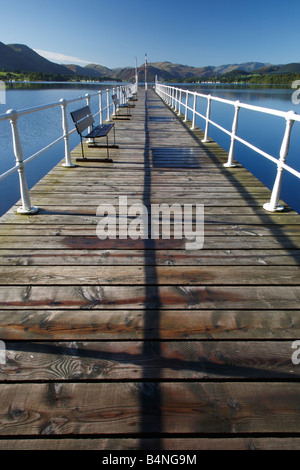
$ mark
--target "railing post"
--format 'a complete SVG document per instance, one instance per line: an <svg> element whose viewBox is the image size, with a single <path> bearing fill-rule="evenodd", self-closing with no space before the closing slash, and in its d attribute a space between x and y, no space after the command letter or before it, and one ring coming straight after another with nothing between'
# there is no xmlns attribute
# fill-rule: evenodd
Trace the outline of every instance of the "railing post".
<svg viewBox="0 0 300 470"><path fill-rule="evenodd" d="M99 124L102 125L103 123L103 110L102 95L102 91L99 91Z"/></svg>
<svg viewBox="0 0 300 470"><path fill-rule="evenodd" d="M28 214L26 215L34 214L38 212L38 207L30 205L31 203L25 174L23 160L23 152L18 130L17 123L18 116L17 112L13 110L6 111L9 116L12 131L13 147L17 165L21 165L18 169L19 178L20 186L20 192L22 204L22 207L18 208L17 212L21 214Z"/></svg>
<svg viewBox="0 0 300 470"><path fill-rule="evenodd" d="M239 107L240 102L236 100L235 107L235 112L232 127L231 139L231 143L229 151L228 160L223 166L226 167L234 167L237 165L233 163L234 153L235 141L235 137L237 132L238 124L238 117L240 106Z"/></svg>
<svg viewBox="0 0 300 470"><path fill-rule="evenodd" d="M113 116L116 115L116 109L115 100L113 103L113 113L112 114ZM113 96L115 93L115 88L113 88Z"/></svg>
<svg viewBox="0 0 300 470"><path fill-rule="evenodd" d="M91 107L90 106L90 96L91 95L87 94L85 95L86 99L87 106ZM89 126L88 128L88 132L89 134L92 130L92 126ZM91 138L87 140L90 144L91 143L94 141Z"/></svg>
<svg viewBox="0 0 300 470"><path fill-rule="evenodd" d="M178 115L182 114L181 113L181 102L182 96L182 92L181 88L179 92L179 96L178 111Z"/></svg>
<svg viewBox="0 0 300 470"><path fill-rule="evenodd" d="M75 167L76 165L72 163L71 158L69 143L69 137L68 122L67 118L66 109L67 103L65 99L61 99L60 102L61 102L62 118L62 125L64 141L65 149L65 161L66 162L61 165L67 168Z"/></svg>
<svg viewBox="0 0 300 470"><path fill-rule="evenodd" d="M193 106L193 110L192 125L191 130L194 130L195 128L195 116L196 106L196 102L197 96L195 92L194 93L194 99Z"/></svg>
<svg viewBox="0 0 300 470"><path fill-rule="evenodd" d="M271 212L280 211L284 210L284 206L278 204L280 197L281 186L282 182L282 178L284 169L282 166L285 162L288 154L292 127L294 123L294 118L292 117L296 114L292 111L289 111L286 116L286 124L285 133L282 142L280 152L280 157L278 161L277 168L277 173L272 192L270 202L264 204L263 207L266 210Z"/></svg>
<svg viewBox="0 0 300 470"><path fill-rule="evenodd" d="M208 95L207 98L207 102L206 119L206 123L204 137L202 141L203 142L205 143L210 142L209 135L209 124L211 105L211 95Z"/></svg>
<svg viewBox="0 0 300 470"><path fill-rule="evenodd" d="M174 89L174 109L175 113L177 111L178 101L178 89L176 89L178 88Z"/></svg>
<svg viewBox="0 0 300 470"><path fill-rule="evenodd" d="M110 110L109 95L109 89L106 90L107 104L107 121L110 121Z"/></svg>
<svg viewBox="0 0 300 470"><path fill-rule="evenodd" d="M188 97L189 93L186 89L186 94L185 109L185 115L184 122L187 122L188 118L187 119L188 113Z"/></svg>

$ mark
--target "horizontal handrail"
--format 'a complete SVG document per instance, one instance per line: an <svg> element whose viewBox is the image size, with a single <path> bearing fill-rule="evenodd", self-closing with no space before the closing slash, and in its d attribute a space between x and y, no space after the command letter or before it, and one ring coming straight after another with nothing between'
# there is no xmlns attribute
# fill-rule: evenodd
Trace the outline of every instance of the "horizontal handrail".
<svg viewBox="0 0 300 470"><path fill-rule="evenodd" d="M257 106L200 93L155 82L155 91L162 99L180 115L182 106L185 110L184 121L187 122L188 111L192 112L192 123L191 130L195 129L195 122L196 116L200 117L205 120L205 128L203 142L210 142L209 135L209 126L212 125L231 137L231 142L227 162L223 165L228 168L236 166L234 162L234 151L235 141L239 142L276 164L277 168L277 172L271 195L270 201L262 206L268 211L275 211L284 210L283 206L279 203L283 169L300 179L300 172L285 163L289 151L289 147L292 128L295 121L300 122L300 116L293 111L286 112L274 109ZM271 155L237 135L239 110L244 109L275 116L285 119L286 123L285 131L281 145L279 159ZM234 114L231 131L226 129L218 123L212 120L210 116L210 109L212 101L220 102L234 107ZM201 114L196 108L197 98L204 98L207 102L206 115ZM193 97L193 107L189 106L189 96ZM185 94L185 99L182 98L182 94Z"/></svg>
<svg viewBox="0 0 300 470"><path fill-rule="evenodd" d="M158 83L157 82L155 88L157 93L163 88L177 90L187 94L193 95L197 95L199 97L206 99L209 97L214 101L216 101L231 105L235 105L236 101L226 99L193 91L182 88L177 88L173 86L165 85ZM259 112L270 114L281 117L285 117L287 113L289 113L292 111L288 111L288 112L275 109L252 105L245 103L239 102L239 107ZM169 95L165 90L161 93L172 98L174 101L179 102L179 99L169 93ZM295 120L300 122L300 115L295 113ZM181 105L186 106L186 103L181 101ZM193 109L189 107L190 111Z"/></svg>
<svg viewBox="0 0 300 470"><path fill-rule="evenodd" d="M17 211L22 214L33 214L37 212L38 208L31 205L30 197L24 170L26 165L45 152L60 142L64 140L65 146L65 160L64 167L69 168L76 166L72 163L69 145L69 136L75 132L75 128L69 130L68 126L67 111L67 106L73 103L85 100L89 106L91 98L98 97L99 101L98 111L93 116L94 118L99 115L99 124L110 120L110 116L115 114L116 110L112 98L112 94L116 93L120 98L120 103L125 103L137 89L137 84L129 85L122 85L116 88L102 90L80 97L67 100L63 99L52 103L37 106L17 111L13 110L9 110L4 114L0 114L0 122L6 121L10 121L12 134L12 141L16 162L15 166L6 171L0 175L0 182L15 172L19 172L20 190L22 205ZM17 121L19 117L34 113L54 108L61 107L62 115L62 126L63 134L52 142L23 160L23 150L19 134Z"/></svg>

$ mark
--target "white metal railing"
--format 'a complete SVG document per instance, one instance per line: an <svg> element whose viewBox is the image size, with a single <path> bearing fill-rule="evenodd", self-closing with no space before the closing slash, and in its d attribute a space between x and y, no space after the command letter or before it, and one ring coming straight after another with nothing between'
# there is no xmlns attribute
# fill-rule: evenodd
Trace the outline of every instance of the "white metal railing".
<svg viewBox="0 0 300 470"><path fill-rule="evenodd" d="M69 130L67 115L67 107L69 104L85 100L87 105L90 105L91 98L98 97L99 109L93 116L95 117L99 115L99 124L101 125L105 121L109 121L111 116L115 114L116 110L112 98L112 94L117 94L120 103L124 104L133 94L137 92L137 84L123 85L116 88L102 90L92 94L86 94L85 96L68 100L62 99L57 102L30 108L18 111L13 110L9 110L4 114L0 115L0 122L5 121L9 121L11 126L13 148L16 161L16 165L0 175L0 182L13 173L18 172L19 176L21 201L22 205L17 211L22 214L35 214L39 209L31 204L29 192L25 174L25 166L40 155L63 140L65 145L65 163L62 165L67 168L71 168L75 166L71 161L71 157L69 143L69 136L74 133L76 129ZM62 126L63 134L58 138L37 152L23 160L23 150L18 129L18 118L25 115L61 106L62 116Z"/></svg>
<svg viewBox="0 0 300 470"><path fill-rule="evenodd" d="M192 124L191 129L195 129L195 124L196 116L202 117L205 121L205 126L203 142L209 142L209 125L211 124L223 132L230 136L231 140L228 156L228 160L223 166L231 168L237 165L234 162L234 150L235 142L238 141L274 163L277 165L277 172L271 195L270 201L262 206L268 211L276 211L283 210L283 206L279 204L283 170L285 170L300 179L300 172L285 163L289 151L289 147L292 128L295 121L300 122L300 116L293 111L286 112L273 109L256 106L203 94L184 89L162 84L155 82L155 91L162 99L180 115L184 108L184 121L188 121L188 111L192 112ZM242 108L284 118L286 121L285 131L281 145L279 159L271 155L238 136L237 134L239 111ZM235 110L231 131L226 129L216 122L212 120L210 116L211 104L213 100L233 106ZM206 114L202 115L197 109L197 98L205 98L207 101ZM189 107L189 97L193 98L193 105ZM185 95L184 99L181 95Z"/></svg>

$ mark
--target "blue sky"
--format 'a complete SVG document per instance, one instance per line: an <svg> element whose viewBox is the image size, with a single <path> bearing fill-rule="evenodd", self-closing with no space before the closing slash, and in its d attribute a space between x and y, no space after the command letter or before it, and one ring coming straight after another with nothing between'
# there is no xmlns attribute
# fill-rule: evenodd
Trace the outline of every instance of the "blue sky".
<svg viewBox="0 0 300 470"><path fill-rule="evenodd" d="M299 44L300 34L299 20L300 16L300 0L288 0L284 2L273 0L216 0L212 1L194 0L185 1L171 0L133 0L129 1L121 0L108 1L98 0L51 0L45 3L38 0L14 0L0 3L0 41L4 43L23 43L34 49L59 54L59 56L47 55L49 59L59 63L76 63L82 66L92 62L111 67L134 66L136 56L138 65L142 65L147 52L148 62L167 61L195 66L218 65L251 61L269 62L273 64L296 62L300 62Z"/></svg>

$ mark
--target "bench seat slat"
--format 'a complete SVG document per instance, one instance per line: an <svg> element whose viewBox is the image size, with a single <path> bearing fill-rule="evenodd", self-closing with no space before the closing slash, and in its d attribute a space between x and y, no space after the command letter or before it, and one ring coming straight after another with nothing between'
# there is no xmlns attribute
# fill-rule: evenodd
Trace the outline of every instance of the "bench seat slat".
<svg viewBox="0 0 300 470"><path fill-rule="evenodd" d="M95 127L89 134L84 137L89 138L102 137L107 135L114 125L114 123L112 123L110 124L104 125Z"/></svg>

